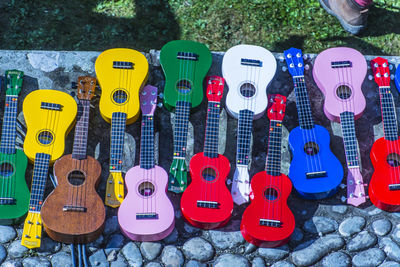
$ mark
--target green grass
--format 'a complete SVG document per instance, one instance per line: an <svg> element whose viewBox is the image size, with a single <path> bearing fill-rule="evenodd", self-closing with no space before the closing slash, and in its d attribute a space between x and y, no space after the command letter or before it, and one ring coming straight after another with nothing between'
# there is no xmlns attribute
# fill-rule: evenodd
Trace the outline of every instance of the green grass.
<svg viewBox="0 0 400 267"><path fill-rule="evenodd" d="M359 36L353 36L345 32L335 18L327 14L320 6L318 0L233 0L229 1L219 0L171 0L167 1L157 0L76 0L62 1L58 0L48 1L9 0L0 4L1 18L1 32L0 49L94 50L102 50L113 47L129 47L145 51L153 48L160 49L164 43L174 39L190 39L205 43L213 50L223 51L234 45L242 43L260 45L278 53L292 46L300 47L306 52L317 53L327 48L337 46L349 46L357 49L366 54L400 55L400 0L375 0L375 6L371 7L368 29Z"/></svg>

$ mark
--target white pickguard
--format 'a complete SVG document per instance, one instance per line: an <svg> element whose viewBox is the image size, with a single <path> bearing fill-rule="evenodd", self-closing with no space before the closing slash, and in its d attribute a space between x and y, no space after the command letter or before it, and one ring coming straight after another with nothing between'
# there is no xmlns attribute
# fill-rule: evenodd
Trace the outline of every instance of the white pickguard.
<svg viewBox="0 0 400 267"><path fill-rule="evenodd" d="M272 53L266 49L258 46L250 45L238 45L229 49L225 54L222 63L222 72L229 89L226 100L226 106L228 111L233 117L238 118L240 110L249 110L254 112L254 119L260 118L264 113L268 104L267 92L267 87L273 78L276 72L277 66L276 60ZM247 165L237 166L234 175L231 191L234 202L239 205L249 201L250 185L250 179ZM246 97L241 94L241 86L247 83L253 85L255 89L255 94L251 97ZM258 60L262 62L262 67L250 66L241 64L242 59Z"/></svg>

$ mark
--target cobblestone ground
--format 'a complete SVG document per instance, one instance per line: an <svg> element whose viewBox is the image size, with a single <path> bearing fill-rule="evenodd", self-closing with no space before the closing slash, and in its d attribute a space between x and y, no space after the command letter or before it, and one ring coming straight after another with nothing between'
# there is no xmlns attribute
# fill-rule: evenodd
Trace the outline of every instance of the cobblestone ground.
<svg viewBox="0 0 400 267"><path fill-rule="evenodd" d="M218 267L263 266L283 267L298 266L382 266L389 267L400 266L400 213L387 213L376 208L369 202L357 208L343 204L341 200L347 190L343 188L332 198L320 201L307 201L300 198L293 192L289 199L289 205L295 215L296 227L290 242L286 245L273 249L256 247L244 241L239 229L241 217L244 207L235 207L231 221L222 229L206 231L192 227L185 222L179 209L180 195L169 194L175 206L176 228L167 238L158 242L132 242L121 234L117 221L117 210L107 208L107 219L104 232L99 239L88 245L88 255L91 266L133 266L137 267L180 266L214 266ZM99 52L50 52L28 51L0 51L0 71L15 68L25 71L25 76L21 100L30 91L40 88L51 88L71 92L70 83L82 75L94 75L94 62ZM14 226L0 226L0 266L72 266L69 245L54 242L44 234L41 249L30 250L20 245L22 228L22 224ZM362 160L364 180L368 183L373 171L368 152L375 139L383 136L377 87L367 76L363 89L367 102L367 107L363 115L356 123ZM298 125L291 78L285 68L281 53L276 55L279 67L276 77L268 89L269 93L279 93L289 96L284 125L283 173L287 173L290 161L290 154L287 147L287 136L289 131ZM97 107L99 97L93 102L88 153L96 156L103 166L102 182L99 187L100 196L104 197L106 173L108 163L109 125L102 120ZM322 95L312 82L311 64L306 66L306 76L316 123L326 126L331 133L333 152L345 163L340 126L327 120L322 111ZM172 157L172 129L173 117L164 107L156 110L156 126L158 142L159 165L168 170ZM255 122L254 126L251 175L264 169L266 155L268 121L265 116ZM206 109L205 100L201 107L192 113L189 136L188 157L202 150ZM237 122L222 111L220 153L224 153L232 163L235 156ZM137 122L127 127L125 142L125 171L138 162L140 127ZM149 83L163 90L164 78L158 62L158 51L152 51L146 54L151 65ZM210 74L221 75L220 68L223 53L213 53L214 61ZM69 134L66 153L71 153L73 135ZM392 74L400 58L391 57ZM399 99L398 90L392 90L397 104ZM309 54L305 59L309 64L314 56ZM31 166L27 173L27 179L30 184ZM49 181L46 194L53 189ZM23 121L22 113L18 118ZM4 102L4 92L1 97Z"/></svg>

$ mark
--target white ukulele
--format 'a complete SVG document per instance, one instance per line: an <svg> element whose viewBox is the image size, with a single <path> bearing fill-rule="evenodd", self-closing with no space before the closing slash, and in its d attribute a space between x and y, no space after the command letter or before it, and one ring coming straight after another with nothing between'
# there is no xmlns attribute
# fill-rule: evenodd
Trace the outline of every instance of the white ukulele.
<svg viewBox="0 0 400 267"><path fill-rule="evenodd" d="M231 48L225 53L222 64L222 72L229 89L226 100L226 106L229 113L238 120L237 147L236 166L231 191L234 202L239 205L249 201L250 188L248 168L249 170L250 148L253 119L260 118L266 110L268 102L266 90L267 87L275 75L277 64L275 58L271 52L262 47L250 45L238 45Z"/></svg>

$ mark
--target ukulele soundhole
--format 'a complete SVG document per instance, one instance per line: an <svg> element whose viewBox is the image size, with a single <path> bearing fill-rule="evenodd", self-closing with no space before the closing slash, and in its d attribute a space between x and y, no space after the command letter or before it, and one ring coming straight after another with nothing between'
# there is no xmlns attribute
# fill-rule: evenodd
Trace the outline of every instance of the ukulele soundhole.
<svg viewBox="0 0 400 267"><path fill-rule="evenodd" d="M304 147L304 151L307 155L311 156L316 155L319 151L319 146L314 142L307 142Z"/></svg>
<svg viewBox="0 0 400 267"><path fill-rule="evenodd" d="M184 94L188 94L191 90L192 86L190 82L187 80L180 80L177 84L176 86L179 93Z"/></svg>
<svg viewBox="0 0 400 267"><path fill-rule="evenodd" d="M147 197L152 195L154 193L155 189L154 185L152 183L148 182L144 182L139 185L139 193L143 196Z"/></svg>
<svg viewBox="0 0 400 267"><path fill-rule="evenodd" d="M38 135L37 138L40 143L40 144L44 145L48 145L52 143L54 139L53 135L50 131L44 130L45 131L41 131Z"/></svg>
<svg viewBox="0 0 400 267"><path fill-rule="evenodd" d="M336 93L339 98L343 100L349 99L351 97L352 93L351 88L345 85L342 85L337 88Z"/></svg>
<svg viewBox="0 0 400 267"><path fill-rule="evenodd" d="M241 85L240 90L241 95L246 98L250 98L254 96L256 92L256 89L254 85L250 83L245 83Z"/></svg>
<svg viewBox="0 0 400 267"><path fill-rule="evenodd" d="M79 186L83 184L85 180L85 177L84 173L78 170L73 170L75 171L70 172L68 176L68 180L71 185L75 186Z"/></svg>
<svg viewBox="0 0 400 267"><path fill-rule="evenodd" d="M0 176L4 177L8 177L12 176L14 172L14 168L11 164L7 162L3 162L0 166Z"/></svg>
<svg viewBox="0 0 400 267"><path fill-rule="evenodd" d="M127 101L128 97L127 93L123 90L120 89L116 90L113 94L113 99L115 103L119 104L123 104Z"/></svg>
<svg viewBox="0 0 400 267"><path fill-rule="evenodd" d="M265 199L271 201L275 201L278 197L278 191L274 188L270 187L268 188L264 191L264 195Z"/></svg>
<svg viewBox="0 0 400 267"><path fill-rule="evenodd" d="M212 168L207 168L203 169L202 173L202 177L204 181L208 182L212 182L216 180L217 176L217 175L216 171Z"/></svg>
<svg viewBox="0 0 400 267"><path fill-rule="evenodd" d="M395 153L392 153L387 156L387 163L392 167L396 167L400 166L400 155Z"/></svg>

